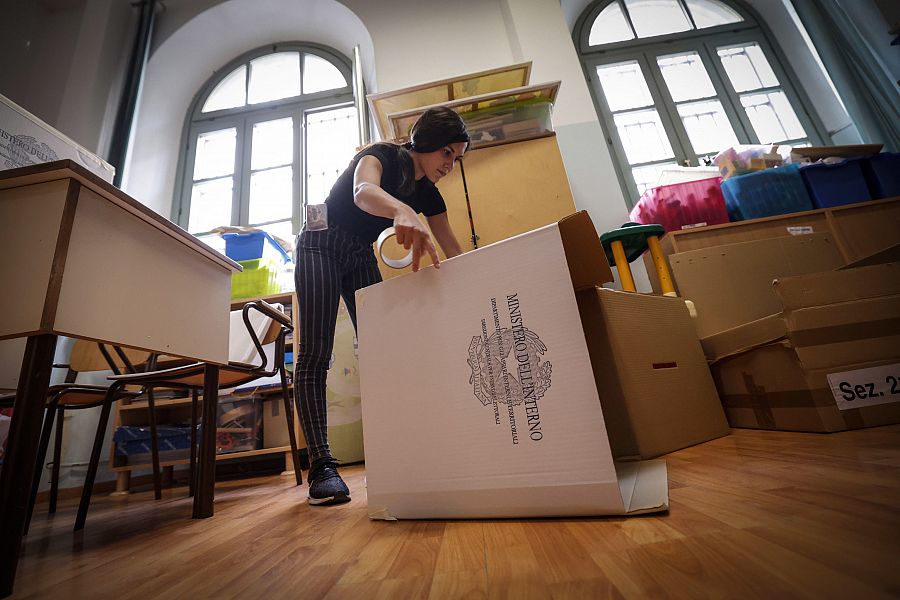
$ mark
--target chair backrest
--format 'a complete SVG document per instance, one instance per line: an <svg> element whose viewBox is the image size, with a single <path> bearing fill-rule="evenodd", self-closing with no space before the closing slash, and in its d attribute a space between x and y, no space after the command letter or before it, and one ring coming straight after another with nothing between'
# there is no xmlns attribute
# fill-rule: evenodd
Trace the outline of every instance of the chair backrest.
<svg viewBox="0 0 900 600"><path fill-rule="evenodd" d="M134 367L144 364L149 358L149 352L127 348L120 348L118 353L113 345L104 344L105 355L98 342L86 340L77 339L72 347L69 360L69 366L73 371L82 372L104 371L111 370L114 364L117 371L123 374L128 372L125 362L119 352L121 352Z"/></svg>
<svg viewBox="0 0 900 600"><path fill-rule="evenodd" d="M262 360L243 319L243 309L231 311L230 320L229 349L229 360L233 362L258 366L262 364ZM279 323L273 319L255 310L249 310L248 315L252 329L263 346L275 341L281 330ZM271 304L276 309L283 312L283 306L279 304Z"/></svg>

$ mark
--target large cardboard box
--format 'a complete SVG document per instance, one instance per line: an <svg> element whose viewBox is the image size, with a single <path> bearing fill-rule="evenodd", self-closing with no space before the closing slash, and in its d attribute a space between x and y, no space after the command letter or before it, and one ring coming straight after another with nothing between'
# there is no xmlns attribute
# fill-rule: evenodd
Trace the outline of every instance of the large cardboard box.
<svg viewBox="0 0 900 600"><path fill-rule="evenodd" d="M775 278L832 270L843 265L844 261L829 233L788 236L707 248L674 254L669 259L680 296L694 302L697 312L696 326L699 337L707 337L731 328L780 311L781 307L772 286L772 282Z"/></svg>
<svg viewBox="0 0 900 600"><path fill-rule="evenodd" d="M482 518L629 514L666 510L668 501L664 461L614 463L574 290L589 289L613 279L593 224L584 212L547 226L442 262L440 270L429 267L418 273L395 278L357 292L361 388L369 513L372 518Z"/></svg>
<svg viewBox="0 0 900 600"><path fill-rule="evenodd" d="M2 170L65 159L71 159L88 169L106 181L112 183L115 171L113 167L57 130L0 94L0 170Z"/></svg>
<svg viewBox="0 0 900 600"><path fill-rule="evenodd" d="M578 292L578 302L613 454L616 458L651 458L693 445L727 435L729 428L688 309L682 299L622 292L600 288Z"/></svg>
<svg viewBox="0 0 900 600"><path fill-rule="evenodd" d="M705 352L714 361L711 367L729 422L734 427L811 431L835 431L900 422L900 262L780 279L773 286L784 310L778 313L702 340Z"/></svg>

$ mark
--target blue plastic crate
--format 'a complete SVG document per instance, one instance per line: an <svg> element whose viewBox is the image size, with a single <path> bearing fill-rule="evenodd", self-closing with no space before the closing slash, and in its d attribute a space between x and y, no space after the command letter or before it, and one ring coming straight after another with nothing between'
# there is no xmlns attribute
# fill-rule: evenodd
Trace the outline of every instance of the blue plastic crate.
<svg viewBox="0 0 900 600"><path fill-rule="evenodd" d="M816 208L827 208L871 200L870 190L865 176L863 167L864 159L855 158L832 164L819 163L802 166L800 171L807 188L811 200Z"/></svg>
<svg viewBox="0 0 900 600"><path fill-rule="evenodd" d="M283 264L291 261L290 257L282 248L268 233L261 231L241 234L233 233L227 233L222 236L225 240L225 254L234 261L250 260L263 258L275 260Z"/></svg>
<svg viewBox="0 0 900 600"><path fill-rule="evenodd" d="M732 177L722 182L721 187L730 218L734 221L772 216L808 210L812 210L813 206L797 165L788 165L783 167L773 168L753 173Z"/></svg>
<svg viewBox="0 0 900 600"><path fill-rule="evenodd" d="M873 200L900 196L900 153L882 153L869 157L864 163L864 171Z"/></svg>

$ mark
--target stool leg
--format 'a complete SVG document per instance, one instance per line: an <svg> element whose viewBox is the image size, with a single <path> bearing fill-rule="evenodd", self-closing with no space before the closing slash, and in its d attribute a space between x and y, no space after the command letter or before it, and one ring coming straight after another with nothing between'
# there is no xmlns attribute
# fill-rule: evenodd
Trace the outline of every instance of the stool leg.
<svg viewBox="0 0 900 600"><path fill-rule="evenodd" d="M29 500L29 504L24 527L24 534L27 536L34 507L48 447L55 416L55 405L50 403L46 410L39 446L35 471L32 483L31 492ZM59 427L63 426L60 420Z"/></svg>
<svg viewBox="0 0 900 600"><path fill-rule="evenodd" d="M93 488L100 460L100 456L113 402L117 401L117 395L122 387L121 382L114 382L107 391L102 407L84 485L75 523L74 530L79 531L84 528Z"/></svg>
<svg viewBox="0 0 900 600"><path fill-rule="evenodd" d="M157 432L157 428L155 408L155 399L153 387L147 389L149 423L150 427L151 455L154 491L154 496L156 500L162 499L161 488L161 478Z"/></svg>
<svg viewBox="0 0 900 600"><path fill-rule="evenodd" d="M63 439L64 409L61 405L56 409L57 421L56 432L54 446L53 464L51 474L51 483L48 513L53 515L56 511L58 495L58 489L60 470L62 441Z"/></svg>
<svg viewBox="0 0 900 600"><path fill-rule="evenodd" d="M658 238L654 235L647 238L648 245L660 284L662 294L666 296L677 296L675 290L666 260L662 252Z"/></svg>
<svg viewBox="0 0 900 600"><path fill-rule="evenodd" d="M618 272L623 291L630 292L636 292L636 288L631 270L625 255L624 248L620 240L615 240L611 242L611 247L615 261L615 265Z"/></svg>
<svg viewBox="0 0 900 600"><path fill-rule="evenodd" d="M192 398L191 407L191 423L189 471L189 497L193 497L195 492L197 464L197 434L198 412L198 390L192 387L191 394Z"/></svg>

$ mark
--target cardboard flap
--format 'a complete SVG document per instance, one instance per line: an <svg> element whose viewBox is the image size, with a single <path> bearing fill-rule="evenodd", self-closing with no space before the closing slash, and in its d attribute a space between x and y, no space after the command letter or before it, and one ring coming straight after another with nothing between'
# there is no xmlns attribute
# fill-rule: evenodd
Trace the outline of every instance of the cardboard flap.
<svg viewBox="0 0 900 600"><path fill-rule="evenodd" d="M785 337L789 331L782 314L778 313L729 329L717 334L701 339L701 344L708 360L714 362L759 347L769 344Z"/></svg>
<svg viewBox="0 0 900 600"><path fill-rule="evenodd" d="M616 462L615 467L623 502L625 514L638 514L664 511L668 509L667 469L665 460L657 459L653 460L632 462Z"/></svg>
<svg viewBox="0 0 900 600"><path fill-rule="evenodd" d="M613 281L613 276L598 235L587 211L580 211L559 221L558 225L574 289L578 290L588 288L599 287L604 283Z"/></svg>
<svg viewBox="0 0 900 600"><path fill-rule="evenodd" d="M881 296L900 294L900 263L887 263L850 269L817 273L776 279L774 283L774 288L786 311L807 307L846 302Z"/></svg>

